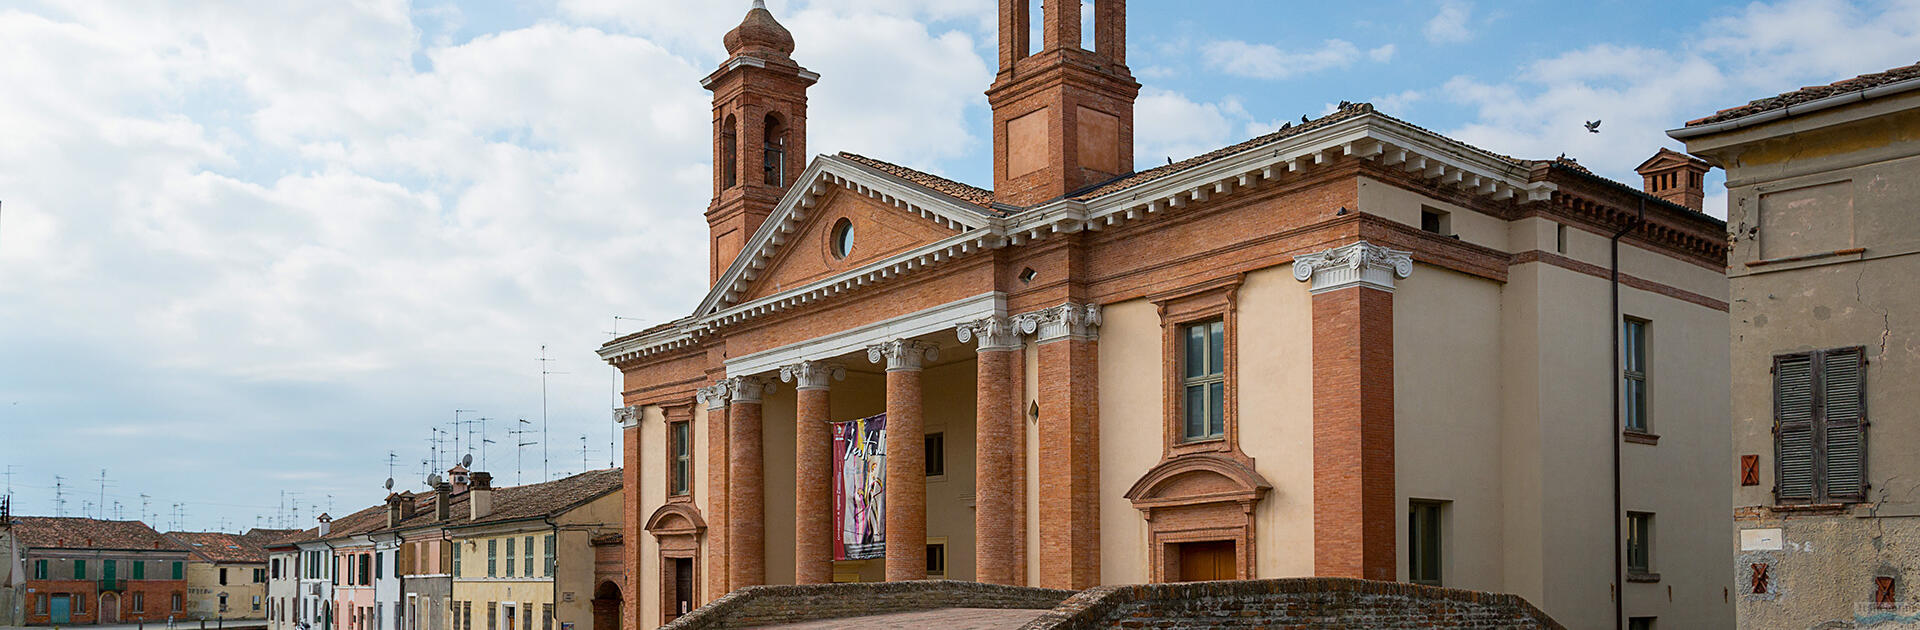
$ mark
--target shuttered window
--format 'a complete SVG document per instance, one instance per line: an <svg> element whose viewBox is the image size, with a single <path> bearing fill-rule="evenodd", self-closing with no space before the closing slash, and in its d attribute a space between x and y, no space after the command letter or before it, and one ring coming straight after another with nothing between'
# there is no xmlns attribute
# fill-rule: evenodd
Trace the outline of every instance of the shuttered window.
<svg viewBox="0 0 1920 630"><path fill-rule="evenodd" d="M1865 495L1866 414L1864 384L1864 348L1856 347L1776 356L1774 367L1775 388L1776 486L1777 502L1786 504L1861 502Z"/></svg>
<svg viewBox="0 0 1920 630"><path fill-rule="evenodd" d="M497 569L498 547L498 539L489 539L488 544L487 577L498 577ZM488 627L491 629L491 622Z"/></svg>

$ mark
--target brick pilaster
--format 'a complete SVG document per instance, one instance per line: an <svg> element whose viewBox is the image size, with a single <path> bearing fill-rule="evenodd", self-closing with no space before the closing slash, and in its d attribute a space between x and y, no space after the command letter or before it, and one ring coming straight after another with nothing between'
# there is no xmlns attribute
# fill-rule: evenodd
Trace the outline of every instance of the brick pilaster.
<svg viewBox="0 0 1920 630"><path fill-rule="evenodd" d="M1045 588L1082 589L1097 586L1100 578L1098 484L1097 341L1069 338L1043 343L1039 346L1039 395L1040 485L1039 508L1041 584Z"/></svg>
<svg viewBox="0 0 1920 630"><path fill-rule="evenodd" d="M734 588L766 584L765 556L764 487L764 457L761 425L762 415L761 393L768 383L757 377L733 378L734 388L729 414L730 490L728 494L729 584Z"/></svg>
<svg viewBox="0 0 1920 630"><path fill-rule="evenodd" d="M644 506L642 492L641 425L638 407L630 407L628 413L633 415L623 424L622 434L623 487L631 489L623 493L623 510L621 562L625 578L621 586L623 595L621 616L626 619L642 619L642 598L638 596L643 567L645 525L648 514L643 512Z"/></svg>
<svg viewBox="0 0 1920 630"><path fill-rule="evenodd" d="M1313 362L1315 574L1324 577L1347 577L1392 581L1397 577L1394 415L1393 293L1368 286L1352 286L1313 295Z"/></svg>
<svg viewBox="0 0 1920 630"><path fill-rule="evenodd" d="M729 460L730 456L728 408L726 386L723 382L701 390L700 399L707 407L708 453L707 467L708 473L707 501L708 538L706 550L709 587L705 600L712 601L730 592L728 517Z"/></svg>

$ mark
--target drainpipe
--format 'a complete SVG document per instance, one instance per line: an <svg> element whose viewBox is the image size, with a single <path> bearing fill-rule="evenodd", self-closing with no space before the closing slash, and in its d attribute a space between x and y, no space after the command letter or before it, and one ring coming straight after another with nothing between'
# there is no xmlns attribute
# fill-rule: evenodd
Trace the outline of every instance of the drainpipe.
<svg viewBox="0 0 1920 630"><path fill-rule="evenodd" d="M560 543L558 539L559 527L553 520L553 514L543 516L543 520L555 537L554 562L556 566L550 579L552 591L552 598L555 614L554 626L556 630L562 627L559 619L561 607L559 583L560 582L559 567Z"/></svg>
<svg viewBox="0 0 1920 630"><path fill-rule="evenodd" d="M1646 199L1640 198L1638 216L1628 221L1627 225L1613 235L1610 241L1610 276L1611 310L1609 326L1611 331L1612 369L1609 375L1612 384L1613 412L1608 432L1612 455L1613 512L1614 604L1616 630L1625 630L1624 605L1624 567L1622 529L1623 514L1621 456L1622 372L1620 363L1622 355L1619 256L1621 239L1644 223Z"/></svg>

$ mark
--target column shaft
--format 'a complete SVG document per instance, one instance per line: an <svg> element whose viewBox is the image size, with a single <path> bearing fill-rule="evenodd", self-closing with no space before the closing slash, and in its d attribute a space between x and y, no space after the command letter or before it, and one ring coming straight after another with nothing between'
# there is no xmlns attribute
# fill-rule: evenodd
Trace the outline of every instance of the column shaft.
<svg viewBox="0 0 1920 630"><path fill-rule="evenodd" d="M729 565L729 580L732 588L765 584L764 466L761 424L762 406L759 401L744 401L736 399L730 409L730 448L731 456L729 478L731 485L728 497Z"/></svg>
<svg viewBox="0 0 1920 630"><path fill-rule="evenodd" d="M709 408L707 412L708 440L708 486L706 500L708 515L707 568L710 586L705 600L710 601L731 592L729 565L730 552L728 530L730 437L728 409L723 406L718 408Z"/></svg>
<svg viewBox="0 0 1920 630"><path fill-rule="evenodd" d="M975 532L977 581L986 583L1015 585L1024 581L1024 566L1017 562L1018 551L1026 545L1024 517L1017 518L1019 508L1024 506L1024 487L1018 485L1018 471L1024 467L1024 454L1018 447L1024 440L1024 427L1020 421L1017 374L1013 371L1017 349L982 349L977 355L976 416L976 491Z"/></svg>
<svg viewBox="0 0 1920 630"><path fill-rule="evenodd" d="M1099 466L1097 341L1071 337L1042 343L1039 347L1039 472L1039 506L1041 587L1064 589L1086 589L1097 585L1100 579Z"/></svg>
<svg viewBox="0 0 1920 630"><path fill-rule="evenodd" d="M922 414L922 372L917 368L894 368L887 371L885 494L885 576L888 581L920 580L926 578L926 496L924 426Z"/></svg>
<svg viewBox="0 0 1920 630"><path fill-rule="evenodd" d="M830 422L830 392L824 388L804 388L797 391L797 413L795 483L795 532L796 584L823 584L831 582L832 574L832 440Z"/></svg>
<svg viewBox="0 0 1920 630"><path fill-rule="evenodd" d="M1345 577L1392 581L1397 577L1395 490L1393 296L1387 291L1366 287L1350 287L1313 295L1313 366L1315 575L1326 577Z"/></svg>

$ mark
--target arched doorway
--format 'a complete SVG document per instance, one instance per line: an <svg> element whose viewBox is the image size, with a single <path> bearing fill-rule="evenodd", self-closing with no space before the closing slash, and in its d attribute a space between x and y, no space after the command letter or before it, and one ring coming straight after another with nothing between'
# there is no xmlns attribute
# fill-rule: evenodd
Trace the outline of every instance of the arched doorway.
<svg viewBox="0 0 1920 630"><path fill-rule="evenodd" d="M619 586L611 580L601 582L596 589L592 603L594 624L590 630L619 630L621 626L621 615L623 600Z"/></svg>
<svg viewBox="0 0 1920 630"><path fill-rule="evenodd" d="M121 622L119 599L117 593L108 592L100 594L99 609L100 614L98 623L105 624L117 624Z"/></svg>

